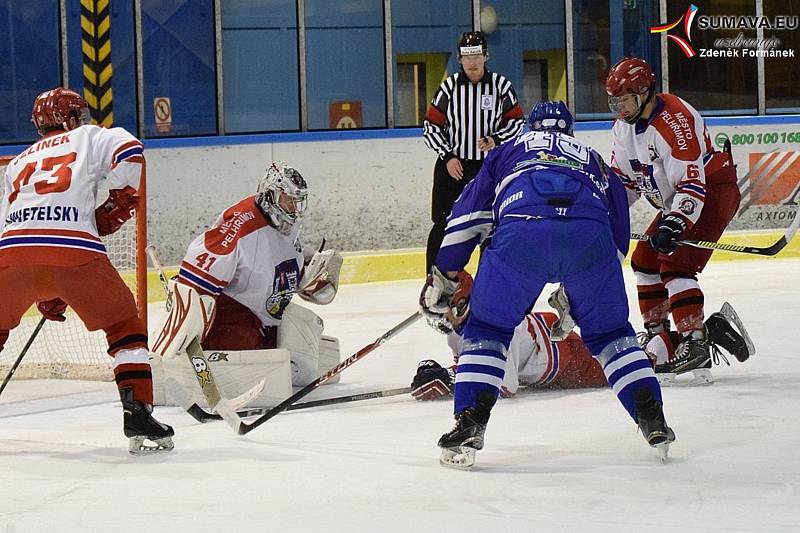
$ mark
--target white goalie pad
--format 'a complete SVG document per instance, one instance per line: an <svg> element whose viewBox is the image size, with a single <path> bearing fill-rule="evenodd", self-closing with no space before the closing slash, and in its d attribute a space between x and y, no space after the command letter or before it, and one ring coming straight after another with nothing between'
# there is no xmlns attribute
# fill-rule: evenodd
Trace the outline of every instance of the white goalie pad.
<svg viewBox="0 0 800 533"><path fill-rule="evenodd" d="M171 280L169 283L171 304L167 306L170 311L155 330L156 336L151 348L154 353L166 358L172 358L185 353L186 347L195 338L203 339L213 320L216 304L213 297L199 294L196 290L188 286Z"/></svg>
<svg viewBox="0 0 800 533"><path fill-rule="evenodd" d="M332 302L338 290L340 272L343 262L341 254L337 250L329 249L320 252L316 252L304 270L303 276L299 284L298 295L305 300L320 305L326 305Z"/></svg>
<svg viewBox="0 0 800 533"><path fill-rule="evenodd" d="M212 365L214 379L222 397L228 399L237 397L251 390L260 380L265 380L265 384L258 394L250 402L239 407L273 407L292 395L290 357L288 350L278 349L271 350L219 351L210 351L205 353L208 363ZM184 395L188 394L190 403L196 403L205 409L209 409L205 397L197 384L197 372L186 357L164 359L154 354L151 364L153 372L154 399L156 405L182 405L172 388L164 385L174 379Z"/></svg>
<svg viewBox="0 0 800 533"><path fill-rule="evenodd" d="M324 327L322 319L311 310L290 302L284 313L277 334L277 344L278 348L286 349L291 353L292 385L298 387L306 386L322 374L340 362L338 339L322 335ZM338 382L338 377L328 382Z"/></svg>

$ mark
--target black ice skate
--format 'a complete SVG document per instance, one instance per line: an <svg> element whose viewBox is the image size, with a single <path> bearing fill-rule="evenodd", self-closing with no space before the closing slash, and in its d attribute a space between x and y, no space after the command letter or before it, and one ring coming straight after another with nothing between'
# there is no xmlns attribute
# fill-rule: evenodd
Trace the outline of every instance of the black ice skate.
<svg viewBox="0 0 800 533"><path fill-rule="evenodd" d="M676 383L677 376L690 372L693 374L693 379L686 384L711 384L714 380L710 370L712 365L711 346L706 337L695 339L691 333L679 339L678 334L670 333L676 346L673 358L664 363L656 365L655 370L660 383L667 384Z"/></svg>
<svg viewBox="0 0 800 533"><path fill-rule="evenodd" d="M637 423L645 439L651 447L656 448L662 462L666 462L669 446L675 439L675 435L673 431L666 423L662 408L662 403L652 398L651 392L647 389L641 389L636 393L635 400L637 419Z"/></svg>
<svg viewBox="0 0 800 533"><path fill-rule="evenodd" d="M484 435L489 418L491 409L497 399L487 395L481 395L478 399L478 405L464 410L455 415L456 423L452 430L439 437L438 446L442 449L440 457L440 464L453 468L466 469L471 468L474 464L476 451L483 449Z"/></svg>
<svg viewBox="0 0 800 533"><path fill-rule="evenodd" d="M123 428L125 436L129 438L129 452L134 455L144 455L172 450L174 445L171 437L175 434L173 428L154 419L151 414L153 406L146 406L142 402L134 400L132 389L124 388L120 392L123 409ZM144 442L149 440L152 444Z"/></svg>
<svg viewBox="0 0 800 533"><path fill-rule="evenodd" d="M738 315L729 303L725 302L719 312L713 313L706 322L709 342L714 346L719 346L735 357L740 362L746 361L750 356L755 354L755 348L750 337Z"/></svg>

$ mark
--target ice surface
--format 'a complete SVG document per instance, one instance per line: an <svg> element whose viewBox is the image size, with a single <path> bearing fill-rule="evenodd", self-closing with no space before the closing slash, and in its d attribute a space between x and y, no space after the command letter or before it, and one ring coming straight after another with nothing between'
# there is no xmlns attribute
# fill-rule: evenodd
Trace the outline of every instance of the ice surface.
<svg viewBox="0 0 800 533"><path fill-rule="evenodd" d="M129 457L121 427L121 412L112 383L41 381L12 381L0 401L0 533L112 531L118 532L293 531L369 532L572 531L798 531L800 520L800 421L800 323L800 260L776 260L712 263L701 278L709 310L716 310L726 299L734 305L753 337L758 353L747 362L714 368L717 383L704 387L664 389L666 416L678 435L668 464L662 465L608 389L534 393L498 402L474 470L465 472L439 467L436 439L452 425L450 402L421 403L404 396L282 413L242 439L223 423L198 424L178 408L157 408L157 416L176 428L174 452L146 458ZM343 286L334 304L314 309L325 319L327 333L339 336L345 357L369 343L414 311L421 281ZM444 363L450 359L444 338L419 321L342 374L341 383L324 387L306 399L408 385L418 360L432 356ZM631 294L634 284L628 269L626 275ZM633 310L634 326L642 324Z"/></svg>

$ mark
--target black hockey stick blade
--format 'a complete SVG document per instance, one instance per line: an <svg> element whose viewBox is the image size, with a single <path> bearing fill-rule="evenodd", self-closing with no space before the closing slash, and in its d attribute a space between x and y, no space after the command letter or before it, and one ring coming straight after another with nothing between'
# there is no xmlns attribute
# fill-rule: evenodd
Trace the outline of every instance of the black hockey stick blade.
<svg viewBox="0 0 800 533"><path fill-rule="evenodd" d="M411 387L403 387L392 389L375 391L342 396L310 401L296 404L290 406L285 410L289 411L324 406L388 397L410 393ZM220 415L206 411L197 404L194 404L186 410L188 413L199 422L204 423L210 420L222 420ZM242 418L261 415L272 408L253 408L240 410L236 412Z"/></svg>
<svg viewBox="0 0 800 533"><path fill-rule="evenodd" d="M373 351L385 342L412 324L422 316L418 309L411 315L376 339L373 343L363 347L357 352L341 362L335 367L300 390L250 423L240 422L238 433L244 435L261 425L279 413L287 409L293 404L310 393L318 387L334 377Z"/></svg>

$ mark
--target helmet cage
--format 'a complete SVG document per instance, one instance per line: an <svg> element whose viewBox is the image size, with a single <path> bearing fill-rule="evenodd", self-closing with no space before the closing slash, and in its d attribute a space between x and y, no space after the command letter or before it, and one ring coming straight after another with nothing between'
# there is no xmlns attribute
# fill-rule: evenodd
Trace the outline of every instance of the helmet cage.
<svg viewBox="0 0 800 533"><path fill-rule="evenodd" d="M256 202L262 212L279 232L285 235L289 235L293 227L303 216L307 208L307 185L301 174L295 169L281 162L273 162L258 185L257 191Z"/></svg>

